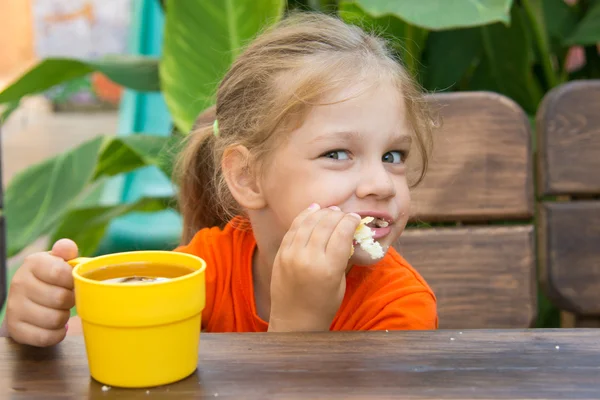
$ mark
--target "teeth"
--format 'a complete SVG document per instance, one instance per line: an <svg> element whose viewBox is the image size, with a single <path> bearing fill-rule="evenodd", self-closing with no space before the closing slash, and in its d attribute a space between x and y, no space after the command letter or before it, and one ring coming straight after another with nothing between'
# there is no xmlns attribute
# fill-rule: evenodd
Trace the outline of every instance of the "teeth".
<svg viewBox="0 0 600 400"><path fill-rule="evenodd" d="M386 221L382 219L377 218L375 221L375 225L378 227L383 228L389 226L389 223Z"/></svg>
<svg viewBox="0 0 600 400"><path fill-rule="evenodd" d="M383 219L371 217L365 217L361 222L365 225L369 227L376 227L383 228L389 226L389 222Z"/></svg>

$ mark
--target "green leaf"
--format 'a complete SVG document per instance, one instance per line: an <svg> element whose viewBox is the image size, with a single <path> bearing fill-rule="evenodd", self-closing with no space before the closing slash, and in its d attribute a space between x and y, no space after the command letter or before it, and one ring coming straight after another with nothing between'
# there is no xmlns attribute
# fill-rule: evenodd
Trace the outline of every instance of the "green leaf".
<svg viewBox="0 0 600 400"><path fill-rule="evenodd" d="M42 235L49 232L61 219L92 179L98 158L104 141L104 137L98 137L62 154L31 167L20 173L13 178L7 188L5 196L5 211L7 226L7 254L10 258Z"/></svg>
<svg viewBox="0 0 600 400"><path fill-rule="evenodd" d="M119 84L138 91L159 91L158 59L135 56L110 56L103 59L94 61L84 61L62 58L49 58L42 61L24 74L0 93L0 103L17 101L24 96L42 92L60 83L84 76L94 71L98 71L104 74L113 81Z"/></svg>
<svg viewBox="0 0 600 400"><path fill-rule="evenodd" d="M546 23L546 28L551 41L552 42L557 45L563 41L573 30L577 24L577 14L575 8L562 1L542 1L542 5L544 16Z"/></svg>
<svg viewBox="0 0 600 400"><path fill-rule="evenodd" d="M302 9L318 11L322 12L333 13L336 11L337 4L337 0L306 0L302 2L290 0L288 3L296 8L300 8ZM306 4L300 4L304 2Z"/></svg>
<svg viewBox="0 0 600 400"><path fill-rule="evenodd" d="M97 179L90 183L81 193L76 202L72 203L72 208L86 208L101 205L115 204L112 200L105 199L105 192L110 189L113 184L110 177L102 177L104 178Z"/></svg>
<svg viewBox="0 0 600 400"><path fill-rule="evenodd" d="M62 238L68 238L74 240L77 244L81 255L86 256L93 256L105 234L107 228L110 222L114 219L131 212L152 212L167 209L173 198L143 198L138 201L133 203L110 206L98 206L71 210L62 220L57 228L52 234L50 244Z"/></svg>
<svg viewBox="0 0 600 400"><path fill-rule="evenodd" d="M429 90L444 90L454 87L464 77L467 72L476 62L483 50L482 45L481 34L479 28L467 28L440 32L431 32L428 39L425 57L427 63L425 77L425 87Z"/></svg>
<svg viewBox="0 0 600 400"><path fill-rule="evenodd" d="M475 91L484 91L501 92L491 72L492 67L490 66L488 58L483 57L477 65L470 77L467 87L468 90Z"/></svg>
<svg viewBox="0 0 600 400"><path fill-rule="evenodd" d="M600 43L600 1L594 1L591 5L585 16L577 26L572 34L565 40L565 44L572 45L580 45L584 46L593 45Z"/></svg>
<svg viewBox="0 0 600 400"><path fill-rule="evenodd" d="M182 142L181 138L174 136L165 137L148 135L130 135L132 136L115 137L106 145L101 154L95 174L95 178L102 176L111 176L130 171L148 165L154 165L161 169L169 178L172 174L172 168L173 160L178 153Z"/></svg>
<svg viewBox="0 0 600 400"><path fill-rule="evenodd" d="M400 58L407 67L413 76L417 77L418 66L428 33L428 31L409 24L394 16L386 16L375 18L366 13L362 8L353 3L347 2L342 2L339 7L339 15L346 22L359 26L365 30L370 32L374 32L388 39L392 43Z"/></svg>
<svg viewBox="0 0 600 400"><path fill-rule="evenodd" d="M177 127L183 132L189 132L198 114L213 104L215 92L219 82L247 42L255 37L260 30L281 18L286 2L282 0L264 0L180 1L170 0L167 4L162 62L160 66L160 76L165 99Z"/></svg>
<svg viewBox="0 0 600 400"><path fill-rule="evenodd" d="M431 30L441 30L457 28L479 26L497 22L507 24L511 21L509 13L513 0L469 0L457 1L441 0L401 1L379 0L342 0L340 4L349 3L355 3L372 16L377 17L388 15L393 15L413 25Z"/></svg>
<svg viewBox="0 0 600 400"><path fill-rule="evenodd" d="M498 92L506 95L516 101L529 113L535 113L538 104L542 97L542 93L538 83L533 76L531 66L531 39L525 25L524 15L519 7L514 7L511 16L512 23L509 28L499 23L481 28L485 56L487 60L487 65Z"/></svg>

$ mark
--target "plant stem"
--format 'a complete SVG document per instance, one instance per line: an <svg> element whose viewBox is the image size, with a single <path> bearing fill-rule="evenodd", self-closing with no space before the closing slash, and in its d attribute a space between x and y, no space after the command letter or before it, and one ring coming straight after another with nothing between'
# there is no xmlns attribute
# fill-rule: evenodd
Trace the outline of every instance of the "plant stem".
<svg viewBox="0 0 600 400"><path fill-rule="evenodd" d="M533 30L534 40L536 44L545 78L549 90L559 84L559 79L553 68L550 50L541 8L541 3L537 0L522 0L522 4L525 10L526 15Z"/></svg>

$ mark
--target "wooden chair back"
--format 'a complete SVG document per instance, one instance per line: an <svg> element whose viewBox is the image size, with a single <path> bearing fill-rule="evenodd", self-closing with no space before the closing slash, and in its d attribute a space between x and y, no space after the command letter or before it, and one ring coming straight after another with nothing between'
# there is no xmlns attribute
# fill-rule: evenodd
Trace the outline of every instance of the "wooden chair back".
<svg viewBox="0 0 600 400"><path fill-rule="evenodd" d="M571 313L573 317L567 325L600 327L600 79L565 83L548 93L541 104L536 121L539 146L537 162L538 174L538 189L543 199L539 206L540 223L538 233L541 283L549 298L561 309Z"/></svg>
<svg viewBox="0 0 600 400"><path fill-rule="evenodd" d="M408 228L395 246L400 252L427 280L437 296L441 328L456 329L485 328L524 328L532 326L537 312L537 293L533 217L534 191L532 175L531 132L529 121L520 107L510 99L497 94L485 92L460 92L430 96L434 109L438 109L442 124L435 134L433 152L428 173L422 183L413 190L411 221L415 226Z"/></svg>

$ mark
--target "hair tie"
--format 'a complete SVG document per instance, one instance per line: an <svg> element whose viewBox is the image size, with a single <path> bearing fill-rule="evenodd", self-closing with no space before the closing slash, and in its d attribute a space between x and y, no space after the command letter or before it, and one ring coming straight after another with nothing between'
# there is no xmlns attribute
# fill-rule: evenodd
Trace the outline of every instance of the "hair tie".
<svg viewBox="0 0 600 400"><path fill-rule="evenodd" d="M213 124L213 133L215 137L219 137L219 130L218 121L216 118Z"/></svg>

